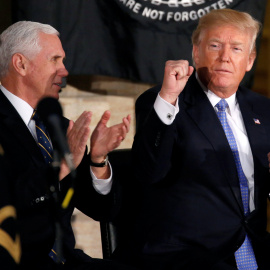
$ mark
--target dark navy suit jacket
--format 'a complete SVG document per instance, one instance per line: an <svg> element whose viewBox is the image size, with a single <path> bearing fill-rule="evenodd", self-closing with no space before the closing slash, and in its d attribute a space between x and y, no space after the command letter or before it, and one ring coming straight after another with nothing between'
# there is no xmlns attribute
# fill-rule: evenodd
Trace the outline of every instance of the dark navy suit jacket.
<svg viewBox="0 0 270 270"><path fill-rule="evenodd" d="M154 267L158 269L224 269L219 264L233 257L234 253L243 242L246 234L252 239L259 266L264 266L260 269L270 269L266 251L269 247L269 235L266 231L267 201L270 189L270 180L267 154L270 150L270 100L240 86L237 92L236 97L239 104L254 160L255 204L255 209L248 218L244 216L238 177L233 155L220 122L213 107L193 74L190 78L184 90L179 96L179 111L172 125L164 125L157 115L153 107L157 95L160 90L160 86L154 87L145 92L137 99L136 107L137 132L135 136L133 147L133 161L137 183L141 183L144 193L144 198L142 202L141 214L136 225L136 242L138 246L134 252L140 259L145 268ZM254 119L258 119L261 124L255 123Z"/></svg>

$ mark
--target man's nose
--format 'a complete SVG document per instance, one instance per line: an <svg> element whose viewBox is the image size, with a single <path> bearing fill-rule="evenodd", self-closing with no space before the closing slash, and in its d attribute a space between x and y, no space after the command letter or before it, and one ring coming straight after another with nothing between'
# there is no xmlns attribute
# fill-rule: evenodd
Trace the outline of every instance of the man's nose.
<svg viewBox="0 0 270 270"><path fill-rule="evenodd" d="M220 52L220 58L222 62L229 62L231 57L230 50L228 47L225 47L221 49Z"/></svg>
<svg viewBox="0 0 270 270"><path fill-rule="evenodd" d="M66 69L64 64L59 68L58 73L58 75L62 77L67 77L69 73L68 73L67 69Z"/></svg>

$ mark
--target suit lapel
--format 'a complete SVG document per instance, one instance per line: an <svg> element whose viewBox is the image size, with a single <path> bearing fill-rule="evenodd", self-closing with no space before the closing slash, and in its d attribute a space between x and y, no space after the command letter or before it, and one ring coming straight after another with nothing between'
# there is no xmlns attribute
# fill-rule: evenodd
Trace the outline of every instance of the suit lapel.
<svg viewBox="0 0 270 270"><path fill-rule="evenodd" d="M266 150L266 146L270 144L267 140L267 133L265 129L264 122L262 116L258 115L254 112L252 102L248 102L248 101L242 93L240 88L237 93L237 98L242 115L250 145L252 152L254 164L254 178L255 190L254 194L255 206L257 205L258 201L258 188L263 185L264 177L260 177L260 172L261 164L265 164L265 167L268 167L267 161ZM255 120L260 120L256 124ZM265 153L265 156L262 156L262 153Z"/></svg>
<svg viewBox="0 0 270 270"><path fill-rule="evenodd" d="M8 134L12 134L17 142L13 145L21 144L19 145L26 150L24 151L29 154L37 166L40 162L44 162L44 160L40 150L37 144L29 130L13 106L0 90L0 120L4 126L3 127L7 132Z"/></svg>
<svg viewBox="0 0 270 270"><path fill-rule="evenodd" d="M237 171L232 152L221 124L213 107L194 76L188 81L186 92L185 90L184 99L187 114L191 117L198 127L208 140L217 154L217 158L224 174L228 182L232 192L240 208L243 210L243 206L241 196Z"/></svg>

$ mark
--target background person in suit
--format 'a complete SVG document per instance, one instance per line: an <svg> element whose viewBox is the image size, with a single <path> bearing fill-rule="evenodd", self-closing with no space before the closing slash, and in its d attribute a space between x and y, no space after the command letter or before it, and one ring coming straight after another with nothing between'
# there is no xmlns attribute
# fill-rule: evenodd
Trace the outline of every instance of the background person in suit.
<svg viewBox="0 0 270 270"><path fill-rule="evenodd" d="M32 119L33 110L41 99L45 97L52 97L58 99L62 80L68 73L63 63L65 56L57 31L51 26L33 22L24 21L15 23L3 32L0 37L0 78L1 82L0 101L0 139L5 153L8 175L12 182L13 193L12 202L18 212L18 227L21 239L22 255L20 265L21 269L127 269L114 263L91 258L79 250L74 249L75 241L71 226L70 219L75 206L86 214L96 219L111 218L117 210L118 197L117 184L112 179L112 171L109 164L103 164L104 160L108 153L120 145L129 129L130 116L124 117L122 123L110 127L106 126L110 116L108 110L104 113L91 136L90 155L87 155L86 144L90 134L89 126L91 119L92 112L84 112L75 123L62 117L63 124L67 133L68 143L72 153L77 173L77 177L75 181L75 193L68 208L55 215L55 205L48 191L48 183L52 177L50 167L46 162L37 143L38 139L35 127L36 120ZM56 217L62 223L63 231L63 264L56 265L48 255L55 242L54 224ZM64 197L73 180L69 173L69 169L65 161L62 161L59 176L60 184L60 199Z"/></svg>
<svg viewBox="0 0 270 270"><path fill-rule="evenodd" d="M21 252L20 240L17 229L16 222L16 210L12 203L11 196L12 192L12 188L10 186L11 183L7 177L6 168L3 156L4 152L2 147L0 143L0 187L1 185L0 194L0 253L1 269L6 270L14 270L18 269L18 265L20 260Z"/></svg>
<svg viewBox="0 0 270 270"><path fill-rule="evenodd" d="M142 94L136 102L136 114L137 130L133 146L133 160L137 182L142 184L145 196L142 202L141 214L136 225L137 234L133 241L133 252L127 252L132 255L129 260L150 269L270 269L269 250L269 235L266 231L266 212L270 181L267 154L270 150L270 100L239 85L245 74L251 69L256 56L255 41L260 28L259 23L246 13L225 9L213 11L201 18L192 38L193 44L193 58L196 71L184 60L166 62L162 87L156 86Z"/></svg>

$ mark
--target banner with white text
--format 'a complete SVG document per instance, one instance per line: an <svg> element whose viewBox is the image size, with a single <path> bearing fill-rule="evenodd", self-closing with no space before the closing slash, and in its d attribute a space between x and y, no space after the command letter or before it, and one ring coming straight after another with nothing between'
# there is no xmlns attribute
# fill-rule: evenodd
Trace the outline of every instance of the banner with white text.
<svg viewBox="0 0 270 270"><path fill-rule="evenodd" d="M163 77L164 64L168 60L186 59L192 62L191 51L192 51L191 38L192 32L197 25L198 19L213 9L220 9L229 8L248 12L259 21L263 22L267 0L48 0L44 1L28 0L13 0L13 15L14 21L23 20L31 20L51 24L60 32L63 45L66 55L66 66L70 73L84 75L89 74L110 76L129 79L135 81L151 83L158 83L162 81ZM251 86L253 70L245 76L244 85Z"/></svg>

